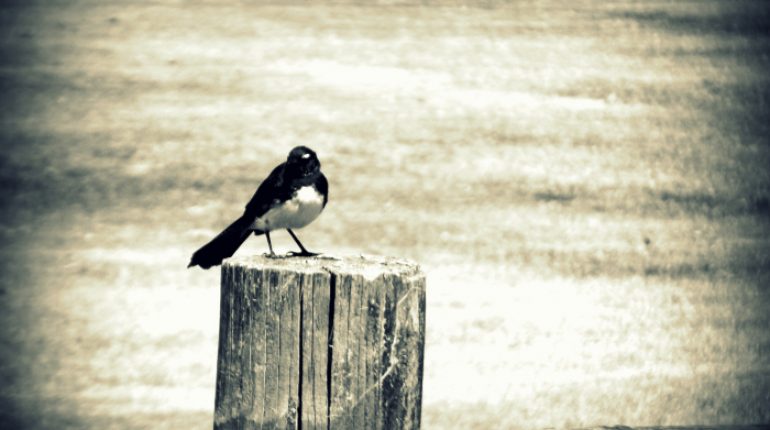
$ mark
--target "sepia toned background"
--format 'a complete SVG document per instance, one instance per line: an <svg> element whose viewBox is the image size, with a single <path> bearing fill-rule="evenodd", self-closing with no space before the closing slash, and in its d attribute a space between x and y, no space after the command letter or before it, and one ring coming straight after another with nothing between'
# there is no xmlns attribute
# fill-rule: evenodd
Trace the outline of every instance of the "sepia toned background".
<svg viewBox="0 0 770 430"><path fill-rule="evenodd" d="M382 254L415 259L428 274L427 335L423 414L423 429L496 429L549 427L719 425L770 423L770 77L770 6L761 1L409 2L292 3L174 1L3 1L0 16L0 427L26 429L207 429L212 425L219 304L219 270L184 269L192 252L237 217L261 179L298 143L316 149L330 183L330 202L321 218L297 234L309 249L332 254ZM250 238L237 254L266 252L264 238ZM272 235L279 253L295 249L287 234Z"/></svg>

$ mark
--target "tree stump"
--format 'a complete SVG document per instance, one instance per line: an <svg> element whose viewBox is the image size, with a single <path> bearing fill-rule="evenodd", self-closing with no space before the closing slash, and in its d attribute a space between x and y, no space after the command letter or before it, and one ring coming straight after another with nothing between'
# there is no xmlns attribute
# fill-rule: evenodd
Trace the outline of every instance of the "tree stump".
<svg viewBox="0 0 770 430"><path fill-rule="evenodd" d="M221 306L214 429L353 429L420 429L420 420L425 334L425 277L416 264L392 258L364 257L269 258L259 256L226 260L221 269Z"/></svg>

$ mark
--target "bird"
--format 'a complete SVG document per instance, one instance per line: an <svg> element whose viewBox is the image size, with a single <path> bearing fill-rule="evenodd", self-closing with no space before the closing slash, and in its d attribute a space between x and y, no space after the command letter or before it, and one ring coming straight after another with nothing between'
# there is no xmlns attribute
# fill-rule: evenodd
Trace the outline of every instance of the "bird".
<svg viewBox="0 0 770 430"><path fill-rule="evenodd" d="M315 152L306 146L297 146L290 151L286 161L275 167L272 171L261 183L252 197L246 205L243 214L209 242L194 252L187 267L199 266L204 269L221 264L224 259L232 256L252 232L256 236L265 234L270 252L268 257L276 257L271 242L270 231L285 229L300 248L300 252L289 252L290 256L312 257L319 254L307 250L292 230L304 227L316 219L326 206L328 199L328 182L321 170L321 165Z"/></svg>

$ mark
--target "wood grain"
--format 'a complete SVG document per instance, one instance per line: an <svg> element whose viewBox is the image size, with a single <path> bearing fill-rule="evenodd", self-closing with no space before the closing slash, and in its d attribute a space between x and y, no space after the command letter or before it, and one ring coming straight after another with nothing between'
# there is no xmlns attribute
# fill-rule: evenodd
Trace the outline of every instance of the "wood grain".
<svg viewBox="0 0 770 430"><path fill-rule="evenodd" d="M219 429L261 429L270 428L314 430L339 429L419 429L425 333L425 278L416 263L390 258L354 256L341 258L278 258L256 257L229 260L222 266L220 331L214 428Z"/></svg>

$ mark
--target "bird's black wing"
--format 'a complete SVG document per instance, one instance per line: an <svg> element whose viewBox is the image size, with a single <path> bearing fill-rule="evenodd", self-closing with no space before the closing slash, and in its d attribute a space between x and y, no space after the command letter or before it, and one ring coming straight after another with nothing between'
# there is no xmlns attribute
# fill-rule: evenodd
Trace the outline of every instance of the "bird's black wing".
<svg viewBox="0 0 770 430"><path fill-rule="evenodd" d="M328 182L325 176L321 173L315 183L315 186L319 193L320 193L324 196L323 207L325 207L328 201Z"/></svg>
<svg viewBox="0 0 770 430"><path fill-rule="evenodd" d="M244 217L252 220L263 215L272 207L276 204L289 198L291 193L284 179L284 174L285 162L276 167L258 187L255 193L245 207Z"/></svg>

